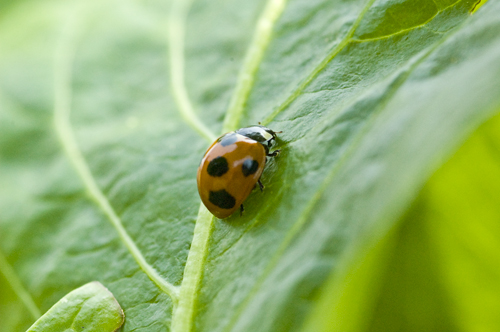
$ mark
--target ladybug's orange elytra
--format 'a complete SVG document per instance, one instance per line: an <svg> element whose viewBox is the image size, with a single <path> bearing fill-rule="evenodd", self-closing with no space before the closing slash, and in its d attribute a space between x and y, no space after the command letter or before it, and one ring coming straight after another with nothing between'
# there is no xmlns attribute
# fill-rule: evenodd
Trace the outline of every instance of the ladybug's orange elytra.
<svg viewBox="0 0 500 332"><path fill-rule="evenodd" d="M269 150L276 138L276 132L262 126L250 126L221 136L211 145L205 154L198 169L197 178L199 195L209 211L217 217L222 219L230 216L239 208L243 211L243 203L254 188L257 182L262 186L259 180L265 167L267 156L277 156L279 149L269 154Z"/></svg>

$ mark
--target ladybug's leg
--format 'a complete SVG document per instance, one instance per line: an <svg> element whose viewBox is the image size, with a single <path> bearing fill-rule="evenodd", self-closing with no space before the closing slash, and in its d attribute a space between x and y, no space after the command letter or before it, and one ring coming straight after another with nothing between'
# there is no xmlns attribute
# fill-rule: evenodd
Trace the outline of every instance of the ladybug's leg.
<svg viewBox="0 0 500 332"><path fill-rule="evenodd" d="M261 181L259 177L259 180L257 181L259 185L261 192L263 191L264 187L264 186Z"/></svg>
<svg viewBox="0 0 500 332"><path fill-rule="evenodd" d="M271 153L267 154L267 156L272 157L273 157L277 156L280 152L280 150L276 150Z"/></svg>
<svg viewBox="0 0 500 332"><path fill-rule="evenodd" d="M240 218L242 216L244 209L243 204L241 204L240 207Z"/></svg>

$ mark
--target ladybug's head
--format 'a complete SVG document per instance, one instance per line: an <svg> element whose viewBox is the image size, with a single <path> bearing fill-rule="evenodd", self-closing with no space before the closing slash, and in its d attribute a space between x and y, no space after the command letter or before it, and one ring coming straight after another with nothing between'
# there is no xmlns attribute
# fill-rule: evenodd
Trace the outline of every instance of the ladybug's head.
<svg viewBox="0 0 500 332"><path fill-rule="evenodd" d="M262 144L266 150L266 153L268 153L270 148L272 147L276 139L276 132L266 127L259 125L255 125L253 126L245 127L240 129L236 131L236 133L247 137L252 139Z"/></svg>

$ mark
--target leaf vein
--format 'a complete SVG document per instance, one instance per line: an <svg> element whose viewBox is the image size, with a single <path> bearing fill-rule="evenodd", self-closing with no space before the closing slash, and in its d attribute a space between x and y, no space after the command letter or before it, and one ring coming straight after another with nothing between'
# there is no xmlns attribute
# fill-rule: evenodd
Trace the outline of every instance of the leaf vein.
<svg viewBox="0 0 500 332"><path fill-rule="evenodd" d="M11 288L27 309L35 320L41 316L41 313L30 293L26 290L21 281L19 276L18 276L13 268L9 263L3 253L0 250L0 271L4 276Z"/></svg>
<svg viewBox="0 0 500 332"><path fill-rule="evenodd" d="M366 4L358 16L356 20L348 32L342 40L313 70L306 78L279 107L274 110L263 122L264 125L266 125L273 121L275 117L290 105L302 92L312 81L347 45L350 41L365 14L371 6L375 0L368 0Z"/></svg>
<svg viewBox="0 0 500 332"><path fill-rule="evenodd" d="M214 141L217 137L200 119L196 113L190 100L188 94L185 84L184 73L184 51L185 29L185 23L191 2L191 0L179 0L172 2L172 6L169 17L168 37L170 72L170 79L175 101L180 114L185 121L189 125L204 138L210 143Z"/></svg>
<svg viewBox="0 0 500 332"><path fill-rule="evenodd" d="M284 102L273 111L263 122L265 126L274 120L276 116L280 114L284 110L296 99L301 95L303 91L312 81L326 66L329 63L350 43L359 43L379 40L407 32L420 27L423 27L435 18L439 14L447 9L457 5L461 0L459 0L437 11L435 15L434 15L424 23L418 26L405 29L393 34L370 39L356 39L352 38L364 15L375 1L369 0L353 25L349 31L343 39L329 54L319 65L317 65L311 73Z"/></svg>
<svg viewBox="0 0 500 332"><path fill-rule="evenodd" d="M208 252L209 240L213 231L214 223L213 224L214 217L205 207L201 202L194 230L193 238L187 259L179 295L179 301L177 306L174 311L171 324L173 332L188 332L192 330L194 317L195 305L203 276L203 270Z"/></svg>
<svg viewBox="0 0 500 332"><path fill-rule="evenodd" d="M122 242L133 257L136 262L148 277L164 292L170 296L174 304L178 301L178 288L162 278L154 268L150 265L147 262L134 241L127 232L124 227L121 220L116 213L107 198L99 188L89 167L79 148L71 126L70 120L71 100L72 96L71 85L71 77L72 63L76 48L76 26L75 17L70 17L69 26L63 27L63 32L56 50L54 67L55 87L54 124L59 139L65 153L80 178L90 197L107 217L117 232Z"/></svg>
<svg viewBox="0 0 500 332"><path fill-rule="evenodd" d="M273 29L277 21L281 15L286 4L286 0L268 0L266 5L260 17L257 22L256 27L252 41L248 49L242 68L238 77L238 81L230 102L224 121L222 133L237 129L247 101L254 83L255 76L261 63L266 50L271 40Z"/></svg>
<svg viewBox="0 0 500 332"><path fill-rule="evenodd" d="M436 18L439 14L448 9L452 7L457 5L461 0L460 0L456 2L436 11L436 13L431 17L427 20L421 24L408 28L400 30L400 31L387 35L366 39L351 39L352 42L357 43L361 43L382 40L386 39L403 34L410 31L415 30L419 28L426 28L426 25ZM433 31L432 30L429 29L429 31ZM432 32L439 33L434 31Z"/></svg>

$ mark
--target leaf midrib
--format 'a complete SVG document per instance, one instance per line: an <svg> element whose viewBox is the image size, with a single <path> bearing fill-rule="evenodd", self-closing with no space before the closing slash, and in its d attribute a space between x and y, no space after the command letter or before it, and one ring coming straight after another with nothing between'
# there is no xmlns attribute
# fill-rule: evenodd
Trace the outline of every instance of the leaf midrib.
<svg viewBox="0 0 500 332"><path fill-rule="evenodd" d="M181 286L179 302L178 306L174 308L172 320L172 331L191 331L193 326L194 310L203 276L203 272L208 254L208 247L213 228L214 217L201 202L199 212L195 225L195 228ZM237 129L247 100L254 82L254 78L270 41L274 25L280 16L285 6L286 0L268 0L257 22L252 41L248 49L246 57L239 75L236 87L224 120L222 133ZM189 3L182 0L174 1L170 17L176 22L176 26L170 28L178 33L174 36L170 35L170 53L183 54L183 50L176 49L183 46L184 29ZM185 119L197 118L193 121L187 121L196 131L200 132L197 123L201 123L192 109L187 109L186 105L191 105L183 80L178 79L179 75L175 76L171 73L172 84L174 85L174 91L184 91L188 102L182 104L182 99L176 98L178 109ZM182 71L184 62L180 61L175 62L176 58L171 56L171 68ZM215 138L211 139L207 135L203 135L211 143Z"/></svg>

